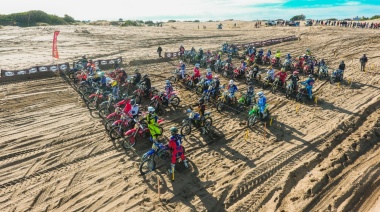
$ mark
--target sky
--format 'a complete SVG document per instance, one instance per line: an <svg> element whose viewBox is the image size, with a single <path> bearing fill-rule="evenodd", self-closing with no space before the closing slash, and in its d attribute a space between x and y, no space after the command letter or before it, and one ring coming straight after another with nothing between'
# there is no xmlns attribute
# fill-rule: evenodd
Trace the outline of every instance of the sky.
<svg viewBox="0 0 380 212"><path fill-rule="evenodd" d="M235 19L236 20L254 20L283 19L288 20L295 15L305 14L306 18L315 19L337 18L341 19L346 18L352 18L358 16L370 17L374 15L380 15L380 0L108 0L104 1L76 0L0 0L2 2L0 8L0 14L8 14L33 10L41 10L50 14L54 14L62 17L67 14L78 20L107 20L112 21L121 18L124 20L151 20L155 21L180 20L201 20L199 21Z"/></svg>

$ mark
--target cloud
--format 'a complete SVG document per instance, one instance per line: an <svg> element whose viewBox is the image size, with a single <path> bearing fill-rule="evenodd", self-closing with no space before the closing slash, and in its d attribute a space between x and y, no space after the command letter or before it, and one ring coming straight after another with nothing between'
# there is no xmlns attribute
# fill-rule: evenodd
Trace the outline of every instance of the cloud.
<svg viewBox="0 0 380 212"><path fill-rule="evenodd" d="M182 20L223 20L232 18L236 20L277 19L277 18L288 19L295 15L301 14L305 14L307 18L319 19L335 17L338 18L348 18L357 16L369 16L376 15L380 10L380 6L376 0L351 1L341 0L332 1L330 0L306 0L302 1L298 0L188 0L184 1L180 0L151 0L143 1L109 0L105 1L75 0L37 0L39 2L27 0L13 0L3 4L0 8L0 14L6 14L31 10L42 10L48 13L60 16L67 14L78 20L117 20L121 18L125 20L129 19L134 20L160 20L165 21L169 19Z"/></svg>

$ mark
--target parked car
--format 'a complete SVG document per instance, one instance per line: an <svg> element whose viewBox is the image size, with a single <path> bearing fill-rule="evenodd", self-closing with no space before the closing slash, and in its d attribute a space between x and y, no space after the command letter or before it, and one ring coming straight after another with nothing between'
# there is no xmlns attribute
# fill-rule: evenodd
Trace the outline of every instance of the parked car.
<svg viewBox="0 0 380 212"><path fill-rule="evenodd" d="M290 21L285 23L287 24L285 25L290 26L296 26L296 22L292 21Z"/></svg>
<svg viewBox="0 0 380 212"><path fill-rule="evenodd" d="M275 26L278 24L274 21L269 20L269 21L266 22L265 25L270 26Z"/></svg>

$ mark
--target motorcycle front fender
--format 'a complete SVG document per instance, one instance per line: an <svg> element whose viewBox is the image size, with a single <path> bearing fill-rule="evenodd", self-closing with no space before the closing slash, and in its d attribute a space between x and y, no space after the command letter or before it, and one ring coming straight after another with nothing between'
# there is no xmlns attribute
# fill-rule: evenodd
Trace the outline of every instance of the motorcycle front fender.
<svg viewBox="0 0 380 212"><path fill-rule="evenodd" d="M191 122L192 121L188 118L185 119L181 122L184 124L190 124Z"/></svg>
<svg viewBox="0 0 380 212"><path fill-rule="evenodd" d="M125 136L127 136L132 134L138 129L134 128L129 130L125 133Z"/></svg>

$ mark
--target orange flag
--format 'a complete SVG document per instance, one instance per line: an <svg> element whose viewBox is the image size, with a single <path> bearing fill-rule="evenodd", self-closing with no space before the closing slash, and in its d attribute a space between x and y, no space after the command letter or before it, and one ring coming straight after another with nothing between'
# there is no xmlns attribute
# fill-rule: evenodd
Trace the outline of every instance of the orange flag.
<svg viewBox="0 0 380 212"><path fill-rule="evenodd" d="M60 32L61 31L55 31L54 34L53 41L52 56L54 58L59 59L59 56L57 46L57 38Z"/></svg>

